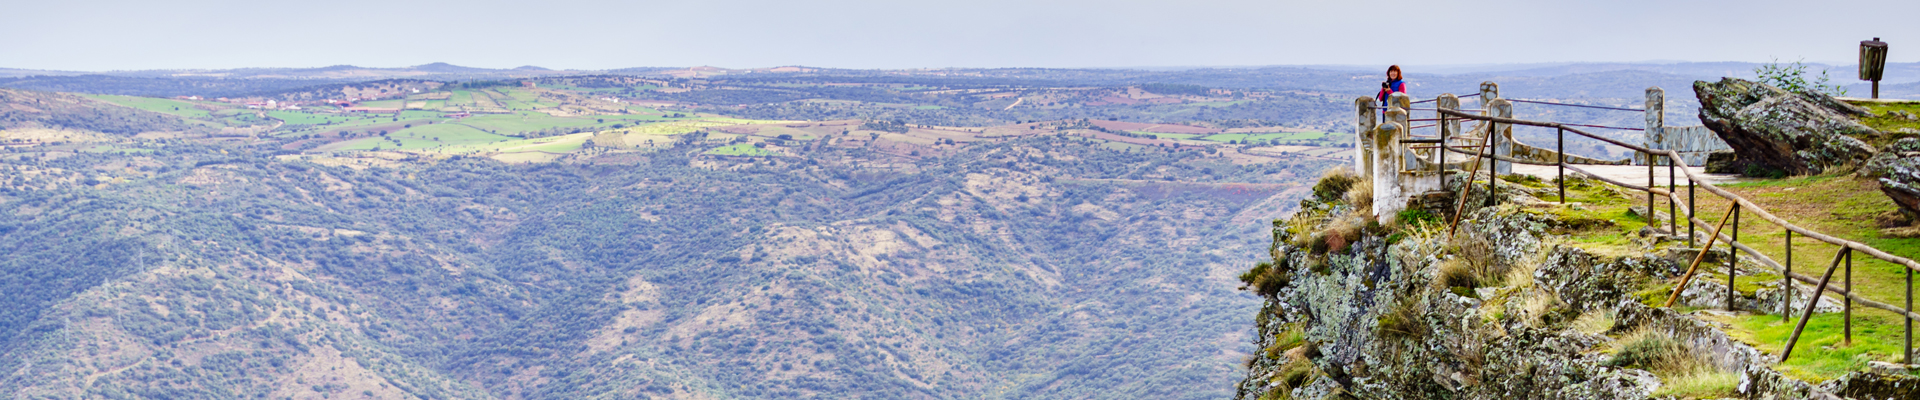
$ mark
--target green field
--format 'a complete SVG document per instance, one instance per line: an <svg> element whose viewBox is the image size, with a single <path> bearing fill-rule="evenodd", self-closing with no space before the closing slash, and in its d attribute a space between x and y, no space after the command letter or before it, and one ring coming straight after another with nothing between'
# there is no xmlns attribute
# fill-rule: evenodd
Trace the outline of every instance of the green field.
<svg viewBox="0 0 1920 400"><path fill-rule="evenodd" d="M195 102L170 99L113 95L89 95L82 96L118 105L149 111L191 118L208 118L212 115L208 111L197 107Z"/></svg>
<svg viewBox="0 0 1920 400"><path fill-rule="evenodd" d="M434 124L404 129L381 137L375 137L353 140L339 146L334 150L417 150L459 146L471 146L515 140L516 138L487 133L467 126L454 124Z"/></svg>
<svg viewBox="0 0 1920 400"><path fill-rule="evenodd" d="M330 114L319 114L293 111L275 110L266 112L268 116L277 119L284 121L289 125L317 125L343 119L339 116Z"/></svg>
<svg viewBox="0 0 1920 400"><path fill-rule="evenodd" d="M708 150L705 154L733 156L776 156L779 154L750 144L736 144Z"/></svg>
<svg viewBox="0 0 1920 400"><path fill-rule="evenodd" d="M496 153L530 152L534 151L556 153L570 152L579 149L592 137L593 133L580 133L567 135L527 139L507 138L497 141L450 145L436 148L432 151L451 154ZM390 141L387 146L392 146Z"/></svg>
<svg viewBox="0 0 1920 400"><path fill-rule="evenodd" d="M493 134L463 125L446 123L412 127L389 135L403 139L418 139L432 141L441 145L461 145L496 142L517 139L513 137Z"/></svg>
<svg viewBox="0 0 1920 400"><path fill-rule="evenodd" d="M516 135L532 131L553 128L586 126L595 124L595 120L573 118L555 117L544 113L523 111L515 114L500 114L478 115L462 119L458 123L494 133L509 135Z"/></svg>
<svg viewBox="0 0 1920 400"><path fill-rule="evenodd" d="M452 92L450 96L444 103L448 106L473 106L473 96L472 92L463 90L457 90Z"/></svg>

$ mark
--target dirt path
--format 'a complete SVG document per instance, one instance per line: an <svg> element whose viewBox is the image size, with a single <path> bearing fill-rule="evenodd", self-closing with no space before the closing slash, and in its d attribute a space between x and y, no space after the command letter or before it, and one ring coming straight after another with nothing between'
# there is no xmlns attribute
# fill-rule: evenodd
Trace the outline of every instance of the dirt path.
<svg viewBox="0 0 1920 400"><path fill-rule="evenodd" d="M1578 168L1596 173L1613 180L1645 186L1648 174L1648 166L1608 165L1583 165ZM1740 176L1729 174L1707 174L1702 167L1687 167L1692 174L1701 177L1701 182L1720 184L1742 181ZM1513 172L1536 176L1546 179L1553 179L1557 177L1557 168L1553 166L1521 165L1514 165ZM1655 184L1664 185L1668 184L1669 167L1654 167ZM1673 181L1680 185L1686 185L1687 174L1674 171L1678 175Z"/></svg>

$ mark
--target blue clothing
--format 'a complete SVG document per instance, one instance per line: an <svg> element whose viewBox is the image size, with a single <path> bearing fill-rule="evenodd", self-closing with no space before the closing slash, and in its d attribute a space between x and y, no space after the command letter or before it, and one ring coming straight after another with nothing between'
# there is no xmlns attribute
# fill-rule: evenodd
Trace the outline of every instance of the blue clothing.
<svg viewBox="0 0 1920 400"><path fill-rule="evenodd" d="M1376 97L1377 101L1384 107L1387 100L1393 93L1406 93L1403 80L1396 80L1389 82L1389 87L1381 89L1381 90Z"/></svg>

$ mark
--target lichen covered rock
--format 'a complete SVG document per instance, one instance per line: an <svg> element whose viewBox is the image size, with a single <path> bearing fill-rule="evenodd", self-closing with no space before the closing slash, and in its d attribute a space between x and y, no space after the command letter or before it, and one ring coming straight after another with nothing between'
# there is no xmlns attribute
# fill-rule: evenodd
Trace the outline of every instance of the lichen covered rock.
<svg viewBox="0 0 1920 400"><path fill-rule="evenodd" d="M1897 204L1910 221L1920 221L1920 139L1912 138L1905 138L1892 143L1868 160L1859 171L1861 175L1877 179L1881 185L1881 190Z"/></svg>
<svg viewBox="0 0 1920 400"><path fill-rule="evenodd" d="M1878 136L1879 132L1849 117L1868 114L1867 110L1840 102L1827 96L1798 94L1760 83L1725 77L1719 82L1695 81L1694 88L1701 104L1700 118L1707 127L1715 132L1735 150L1736 158L1731 168L1750 175L1763 175L1772 173L1815 174L1837 167L1864 163L1874 152L1874 148L1858 138Z"/></svg>
<svg viewBox="0 0 1920 400"><path fill-rule="evenodd" d="M1884 375L1859 375L1815 385L1789 378L1771 368L1776 358L1731 337L1716 324L1690 314L1645 305L1632 289L1679 276L1682 267L1669 253L1605 257L1551 238L1570 223L1537 206L1507 204L1467 209L1455 236L1445 237L1444 229L1371 231L1341 247L1300 245L1293 236L1316 228L1276 223L1273 259L1264 272L1286 270L1278 286L1257 292L1268 299L1258 318L1257 352L1248 362L1248 375L1238 386L1238 398L1349 399L1648 399L1663 386L1662 375L1617 360L1609 351L1636 334L1669 338L1703 366L1740 379L1736 393L1743 398L1810 399L1908 396L1916 378ZM1739 300L1748 309L1776 306L1764 288ZM1724 284L1700 280L1701 292L1726 293ZM1303 203L1303 208L1339 210L1337 205ZM1463 278L1461 270L1476 270Z"/></svg>

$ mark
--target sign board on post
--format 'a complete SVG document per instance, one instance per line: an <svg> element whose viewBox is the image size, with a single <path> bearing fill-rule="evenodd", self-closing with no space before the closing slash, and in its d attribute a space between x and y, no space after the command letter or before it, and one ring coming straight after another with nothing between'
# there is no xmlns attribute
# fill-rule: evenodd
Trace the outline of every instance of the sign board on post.
<svg viewBox="0 0 1920 400"><path fill-rule="evenodd" d="M1877 37L1869 41L1862 41L1860 45L1860 69L1859 74L1860 80L1873 81L1872 98L1878 99L1878 84L1883 76L1888 47L1886 43L1881 41Z"/></svg>

